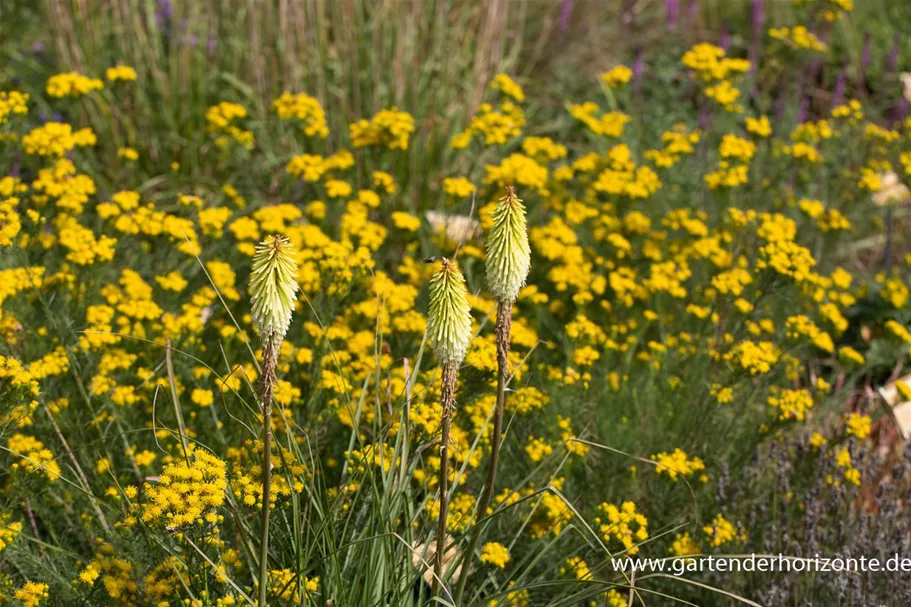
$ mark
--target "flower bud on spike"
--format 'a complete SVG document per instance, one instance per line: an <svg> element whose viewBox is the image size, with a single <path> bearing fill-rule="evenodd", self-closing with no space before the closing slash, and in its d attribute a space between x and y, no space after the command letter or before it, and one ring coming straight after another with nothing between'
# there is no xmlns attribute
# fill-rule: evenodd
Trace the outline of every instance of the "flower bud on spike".
<svg viewBox="0 0 911 607"><path fill-rule="evenodd" d="M530 249L527 231L526 210L521 200L516 197L514 188L510 186L507 190L507 195L500 199L492 212L493 224L489 232L486 245L486 271L488 288L498 302L514 303L520 290L525 284L530 268Z"/></svg>
<svg viewBox="0 0 911 607"><path fill-rule="evenodd" d="M264 342L268 341L281 342L286 335L292 316L297 288L297 267L293 246L288 239L280 236L270 236L257 246L252 265L250 284L253 323Z"/></svg>
<svg viewBox="0 0 911 607"><path fill-rule="evenodd" d="M430 302L428 316L427 329L434 351L442 365L460 365L465 356L471 335L471 319L465 281L455 262L444 258L440 267L430 279Z"/></svg>

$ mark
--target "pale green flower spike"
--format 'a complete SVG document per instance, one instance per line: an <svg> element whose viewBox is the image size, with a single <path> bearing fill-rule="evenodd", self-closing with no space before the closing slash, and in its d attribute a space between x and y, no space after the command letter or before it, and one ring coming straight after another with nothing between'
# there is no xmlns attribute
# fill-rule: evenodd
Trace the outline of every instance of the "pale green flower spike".
<svg viewBox="0 0 911 607"><path fill-rule="evenodd" d="M500 302L513 303L524 285L530 269L530 249L527 231L526 210L521 200L516 197L514 189L510 185L507 189L507 195L500 199L492 212L493 224L488 235L486 246L486 271L488 288L495 299Z"/></svg>
<svg viewBox="0 0 911 607"><path fill-rule="evenodd" d="M296 278L298 270L294 254L293 246L288 239L280 236L270 236L257 246L252 265L250 284L253 323L263 340L273 340L280 342L284 339L290 323L298 286Z"/></svg>
<svg viewBox="0 0 911 607"><path fill-rule="evenodd" d="M471 319L465 281L455 262L444 258L441 267L430 279L430 301L427 325L427 331L437 357L442 365L459 364L464 360L471 334Z"/></svg>

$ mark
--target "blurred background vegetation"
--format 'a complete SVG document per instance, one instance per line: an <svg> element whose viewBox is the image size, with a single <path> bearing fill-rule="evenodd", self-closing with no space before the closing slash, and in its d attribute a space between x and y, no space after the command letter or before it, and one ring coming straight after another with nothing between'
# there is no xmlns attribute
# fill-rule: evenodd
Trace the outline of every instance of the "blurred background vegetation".
<svg viewBox="0 0 911 607"><path fill-rule="evenodd" d="M212 140L206 136L205 108L224 99L244 104L257 122L264 125L270 101L286 90L314 95L326 109L331 133L325 148L334 149L347 145L348 124L393 104L411 113L417 121L416 138L400 162L405 198L437 201L441 167L463 169L467 159L447 146L451 137L463 128L479 103L492 74L505 71L530 88L529 97L558 107L530 106L528 114L542 135L557 135L572 122L559 105L582 94L600 73L618 63L645 66L634 107L629 109L634 118L661 114L661 128L674 119L673 89L679 86L678 56L696 41L712 40L743 49L750 48L749 31L764 36L765 28L799 22L799 10L791 2L738 0L239 0L191 2L176 0L7 0L0 9L0 86L23 85L15 80L31 80L29 90L40 91L48 74L72 70L94 75L119 62L135 67L141 79L129 107L119 108L113 99L87 110L96 132L126 146L141 142L149 154L143 170L149 179L177 161L200 179L207 173L200 159ZM834 25L840 30L833 38L834 61L815 67L814 82L795 86L790 71L774 64L766 66L753 102L780 88L779 103L794 112L807 96L828 108L832 89L841 77L847 92L866 103L878 92L881 72L903 64L909 53L889 24L911 20L911 4L889 0L857 1L852 18ZM895 100L895 78L889 78L885 106ZM285 162L284 150L276 150L268 165ZM829 72L827 65L848 65L844 74ZM50 106L40 98L34 100L51 116ZM278 195L273 186L263 196ZM114 121L123 126L110 133Z"/></svg>

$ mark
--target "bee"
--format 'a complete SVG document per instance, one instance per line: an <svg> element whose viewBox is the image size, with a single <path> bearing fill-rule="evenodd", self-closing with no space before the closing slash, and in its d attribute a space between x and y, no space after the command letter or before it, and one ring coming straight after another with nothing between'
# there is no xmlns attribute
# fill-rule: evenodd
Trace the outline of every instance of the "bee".
<svg viewBox="0 0 911 607"><path fill-rule="evenodd" d="M431 256L423 260L425 264L431 264L436 262L437 258L436 256Z"/></svg>

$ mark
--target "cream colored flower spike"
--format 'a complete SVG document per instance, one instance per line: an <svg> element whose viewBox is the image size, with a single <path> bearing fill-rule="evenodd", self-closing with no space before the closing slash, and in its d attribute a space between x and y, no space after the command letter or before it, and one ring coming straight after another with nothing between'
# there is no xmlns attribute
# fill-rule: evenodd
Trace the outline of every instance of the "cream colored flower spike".
<svg viewBox="0 0 911 607"><path fill-rule="evenodd" d="M467 289L464 278L455 262L444 258L440 267L430 279L430 301L427 325L427 331L435 353L442 365L454 364L459 365L464 360L471 334L471 322L470 309L467 299Z"/></svg>
<svg viewBox="0 0 911 607"><path fill-rule="evenodd" d="M297 279L298 270L293 247L288 239L280 236L270 236L257 246L252 265L250 284L253 323L263 340L274 340L280 342L284 339L290 323L298 288Z"/></svg>
<svg viewBox="0 0 911 607"><path fill-rule="evenodd" d="M492 212L493 224L488 235L486 246L486 271L488 288L497 301L513 304L520 290L525 284L530 268L530 249L527 230L526 210L521 200L517 198L513 187L508 187L506 196L500 199Z"/></svg>

